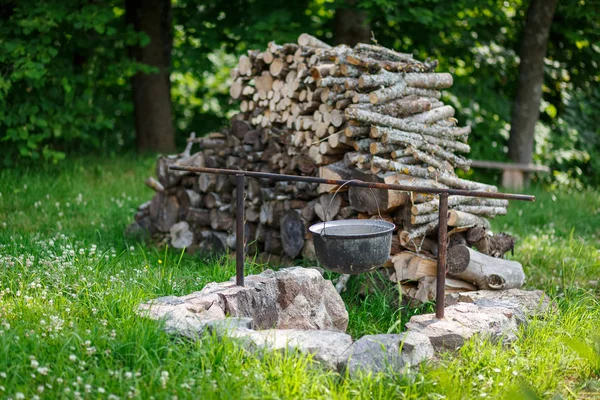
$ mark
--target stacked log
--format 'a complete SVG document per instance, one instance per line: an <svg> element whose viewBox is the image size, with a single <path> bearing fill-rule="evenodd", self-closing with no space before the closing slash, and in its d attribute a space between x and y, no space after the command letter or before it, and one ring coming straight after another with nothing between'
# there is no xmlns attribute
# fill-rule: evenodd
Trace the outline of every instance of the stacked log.
<svg viewBox="0 0 600 400"><path fill-rule="evenodd" d="M173 242L186 244L191 231L192 243L185 247L217 252L235 248L235 186L229 176L195 175L167 170L172 164L234 169L402 184L418 187L428 186L495 192L496 187L459 178L455 169L469 170L470 162L465 156L471 150L467 143L470 127L458 127L454 109L441 101L441 90L452 87L451 74L434 72L437 61L416 61L411 54L400 53L377 45L359 44L353 48L343 45L333 47L304 33L295 45L270 43L264 51L251 50L240 58L237 67L231 70L230 96L239 103L240 112L232 119L230 127L200 138L190 137L188 145L198 145L201 150L192 155L189 147L181 155L162 157L157 164L157 180L151 179L146 183L156 191L154 199L141 207L136 217L139 225L154 232L170 233ZM397 281L415 281L423 294L435 285L435 272L423 276L401 273L406 257L435 258L438 222L438 198L432 195L345 187L335 195L336 186L248 179L246 191L246 228L249 251L268 253L293 259L297 257L314 258L314 249L307 227L318 221L354 218L381 218L394 222L397 227L389 266L395 266ZM457 196L449 198L449 227L452 246L470 244L486 254L501 257L510 247L490 235L488 219L506 213L507 201ZM457 282L448 290L472 288L472 284ZM178 225L175 233L170 228L181 220L188 223Z"/></svg>

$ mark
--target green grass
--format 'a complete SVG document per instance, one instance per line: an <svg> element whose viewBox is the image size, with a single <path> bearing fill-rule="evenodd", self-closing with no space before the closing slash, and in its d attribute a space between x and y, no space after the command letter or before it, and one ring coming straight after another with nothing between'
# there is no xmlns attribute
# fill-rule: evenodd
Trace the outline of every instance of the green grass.
<svg viewBox="0 0 600 400"><path fill-rule="evenodd" d="M508 347L475 340L453 354L444 355L407 376L397 375L362 376L352 380L321 369L307 356L267 353L259 357L247 353L232 342L206 338L196 343L166 335L158 323L138 317L134 312L139 302L170 294L179 295L200 289L209 281L223 281L234 275L234 265L227 258L208 260L131 241L122 235L137 206L153 195L141 182L153 173L154 159L132 156L107 160L90 157L56 167L0 171L0 398L174 398L365 398L535 398L599 398L600 353L593 340L600 326L599 286L600 266L600 203L598 191L558 194L534 190L539 202L533 204L512 202L509 215L494 222L494 230L514 233L519 239L514 258L523 263L528 276L527 287L543 289L555 298L561 312L523 328L516 343ZM365 282L376 278L364 276L351 280L344 295L350 314L351 334L398 332L412 311L398 308L398 291ZM248 273L257 273L265 266L251 265Z"/></svg>

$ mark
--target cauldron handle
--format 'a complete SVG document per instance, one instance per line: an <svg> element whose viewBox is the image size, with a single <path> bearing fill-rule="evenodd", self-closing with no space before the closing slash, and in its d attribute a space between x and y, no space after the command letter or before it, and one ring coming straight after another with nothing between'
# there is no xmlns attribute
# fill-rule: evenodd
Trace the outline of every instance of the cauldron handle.
<svg viewBox="0 0 600 400"><path fill-rule="evenodd" d="M327 223L328 219L329 209L335 197L338 193L341 188L347 184L351 182L362 182L359 180L353 179L355 180L349 180L344 183L338 187L331 199L325 211L325 221L323 221L323 228L321 231L321 236L325 235L326 221ZM383 220L377 198L372 188L368 188L373 196L376 204L377 206L378 215L380 220Z"/></svg>

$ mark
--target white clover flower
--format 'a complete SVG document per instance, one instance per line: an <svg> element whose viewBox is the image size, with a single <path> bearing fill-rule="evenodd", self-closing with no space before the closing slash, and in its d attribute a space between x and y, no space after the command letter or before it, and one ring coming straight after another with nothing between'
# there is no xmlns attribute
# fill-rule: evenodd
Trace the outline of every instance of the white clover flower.
<svg viewBox="0 0 600 400"><path fill-rule="evenodd" d="M133 377L133 373L128 371L124 373L124 375L126 379L131 379Z"/></svg>
<svg viewBox="0 0 600 400"><path fill-rule="evenodd" d="M162 371L161 373L160 380L162 387L165 389L169 379L169 375L168 371Z"/></svg>
<svg viewBox="0 0 600 400"><path fill-rule="evenodd" d="M35 358L31 360L31 368L37 369L39 367L39 363Z"/></svg>
<svg viewBox="0 0 600 400"><path fill-rule="evenodd" d="M15 399L17 400L21 400L25 399L25 395L23 393L19 392L18 391L15 395Z"/></svg>
<svg viewBox="0 0 600 400"><path fill-rule="evenodd" d="M72 354L69 356L69 360L72 362L75 362L77 359L76 355Z"/></svg>
<svg viewBox="0 0 600 400"><path fill-rule="evenodd" d="M39 393L43 393L45 389L46 388L42 385L39 385L37 388L37 392Z"/></svg>
<svg viewBox="0 0 600 400"><path fill-rule="evenodd" d="M8 375L4 372L0 372L0 378L1 378L5 379L7 376Z"/></svg>
<svg viewBox="0 0 600 400"><path fill-rule="evenodd" d="M49 370L49 368L47 367L41 367L37 369L37 372L42 375L46 376L48 374Z"/></svg>

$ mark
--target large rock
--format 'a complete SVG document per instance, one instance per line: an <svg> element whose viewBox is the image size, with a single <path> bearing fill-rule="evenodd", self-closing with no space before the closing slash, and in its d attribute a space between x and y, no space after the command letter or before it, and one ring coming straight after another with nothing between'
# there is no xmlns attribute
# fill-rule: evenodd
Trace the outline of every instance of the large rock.
<svg viewBox="0 0 600 400"><path fill-rule="evenodd" d="M346 371L351 375L355 375L358 371L371 372L398 371L417 364L434 356L434 350L428 337L418 332L409 331L401 334L390 334L366 335L356 341L341 356L339 360L339 368L342 373Z"/></svg>
<svg viewBox="0 0 600 400"><path fill-rule="evenodd" d="M544 292L540 290L532 290L511 289L507 290L483 290L470 292L454 293L446 295L446 305L453 305L461 302L468 303L472 303L484 307L503 307L512 309L519 318L520 322L524 322L531 317L541 316L549 312L556 311L556 306Z"/></svg>
<svg viewBox="0 0 600 400"><path fill-rule="evenodd" d="M502 341L504 343L509 343L515 340L518 324L518 320L512 309L503 307L484 307L469 303L460 303L445 308L445 316L444 320L438 320L434 314L414 315L406 326L408 330L422 333L428 337L436 352L447 350L454 350L462 347L465 341L476 335Z"/></svg>
<svg viewBox="0 0 600 400"><path fill-rule="evenodd" d="M341 298L330 281L324 279L317 270L298 267L293 267L277 271L267 270L260 274L247 276L243 287L236 286L234 282L210 283L203 290L181 297L172 296L158 299L141 305L140 310L143 314L155 319L166 319L167 326L171 326L175 329L192 316L201 321L223 319L227 316L252 318L256 329L272 329L328 330L345 332L348 322L348 314ZM169 321L176 317L176 321ZM185 323L186 327L192 323Z"/></svg>
<svg viewBox="0 0 600 400"><path fill-rule="evenodd" d="M258 331L247 329L233 329L223 333L230 338L239 341L246 349L253 350L261 349L273 351L295 350L305 354L309 354L313 355L313 359L319 362L329 369L337 370L338 366L338 361L340 357L352 344L352 339L350 335L344 333L331 331L324 331L288 329L274 329Z"/></svg>

